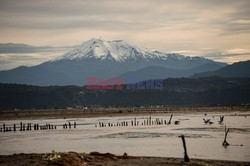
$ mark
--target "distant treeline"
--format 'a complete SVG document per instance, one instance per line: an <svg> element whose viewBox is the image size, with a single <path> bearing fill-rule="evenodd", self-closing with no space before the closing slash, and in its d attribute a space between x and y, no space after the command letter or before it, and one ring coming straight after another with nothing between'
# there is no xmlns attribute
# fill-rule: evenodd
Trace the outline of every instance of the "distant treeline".
<svg viewBox="0 0 250 166"><path fill-rule="evenodd" d="M95 107L129 107L152 106L203 106L226 105L250 105L250 78L230 78L209 77L205 78L194 79L190 78L167 79L163 81L163 90L155 89L139 89L129 90L124 87L122 90L118 90L114 89L110 90L101 89L97 90L87 90L86 87L72 86L50 86L44 87L27 85L13 84L0 84L0 109L29 109L72 108Z"/></svg>

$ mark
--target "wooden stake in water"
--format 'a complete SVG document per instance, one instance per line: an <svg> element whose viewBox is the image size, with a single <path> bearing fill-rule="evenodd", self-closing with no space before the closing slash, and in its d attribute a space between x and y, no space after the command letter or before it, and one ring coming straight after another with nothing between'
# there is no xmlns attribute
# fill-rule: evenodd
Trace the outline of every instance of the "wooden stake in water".
<svg viewBox="0 0 250 166"><path fill-rule="evenodd" d="M172 123L171 122L173 114L171 114L170 121L169 119L168 125Z"/></svg>
<svg viewBox="0 0 250 166"><path fill-rule="evenodd" d="M7 131L6 130L5 123L3 123L3 132Z"/></svg>
<svg viewBox="0 0 250 166"><path fill-rule="evenodd" d="M227 129L225 125L225 135L224 140L222 144L225 148L228 146L229 146L229 144L226 140L228 132L229 132L229 128Z"/></svg>
<svg viewBox="0 0 250 166"><path fill-rule="evenodd" d="M187 150L186 146L185 139L184 135L181 135L182 140L183 144L184 152L184 160L185 162L189 162L190 160L187 154Z"/></svg>
<svg viewBox="0 0 250 166"><path fill-rule="evenodd" d="M20 122L20 131L22 131L22 126L23 128L22 123L22 122Z"/></svg>

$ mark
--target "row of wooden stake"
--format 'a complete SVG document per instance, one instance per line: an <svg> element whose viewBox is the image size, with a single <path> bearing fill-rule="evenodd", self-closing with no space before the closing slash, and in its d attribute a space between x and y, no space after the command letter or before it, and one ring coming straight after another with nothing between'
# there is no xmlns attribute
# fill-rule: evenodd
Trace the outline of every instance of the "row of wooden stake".
<svg viewBox="0 0 250 166"><path fill-rule="evenodd" d="M119 126L123 127L130 126L143 126L160 125L170 125L171 123L171 122L173 115L171 115L169 120L165 120L163 119L157 118L154 120L153 121L151 117L149 117L147 118L142 121L138 120L137 119L137 118L132 119L134 120L129 121L125 121L114 123L108 123L100 122L94 126L97 127L115 127ZM177 125L181 122L179 121L174 121L174 124Z"/></svg>
<svg viewBox="0 0 250 166"><path fill-rule="evenodd" d="M30 124L32 123L25 124L21 122L20 121L20 125L13 124L12 126L7 126L4 122L1 128L0 126L0 132L8 132L15 131L13 132L20 130L18 131L23 131L40 130L53 130L57 129L57 126L61 126L64 128L62 129L67 129L76 128L77 125L75 121L72 125L71 122L66 123L62 125L57 125L47 124L43 125L37 124Z"/></svg>

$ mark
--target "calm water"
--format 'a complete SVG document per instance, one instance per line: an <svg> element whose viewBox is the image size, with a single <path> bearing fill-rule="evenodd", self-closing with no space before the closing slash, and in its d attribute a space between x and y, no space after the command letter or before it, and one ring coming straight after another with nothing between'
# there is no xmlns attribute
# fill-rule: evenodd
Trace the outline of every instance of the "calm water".
<svg viewBox="0 0 250 166"><path fill-rule="evenodd" d="M0 154L31 153L51 152L51 150L62 151L93 152L91 151L108 152L121 155L125 152L130 155L149 156L174 157L183 157L183 150L181 138L178 137L182 134L186 135L186 139L188 154L190 158L216 159L231 160L250 161L250 112L242 114L238 113L236 117L233 113L225 114L224 123L221 125L217 122L222 114L216 113L205 115L204 114L174 115L172 121L172 125L135 126L131 127L131 121L135 118L130 116L118 117L81 118L69 119L51 119L29 120L22 120L23 123L36 123L43 124L50 123L56 125L61 125L65 123L77 121L77 129L65 129L61 126L57 126L57 130L21 131L0 133ZM99 127L98 122L109 123L118 123L116 122L128 121L129 126L125 127L118 126L114 127ZM230 129L227 140L230 145L225 149L222 144L224 137L224 129L225 125ZM6 123L7 125L16 123L19 127L20 120L14 120L10 121L1 121L0 124ZM169 120L170 114L163 116L151 116L153 121L157 118ZM137 121L143 122L150 116L136 116ZM214 123L210 125L203 124L203 118L210 119ZM173 122L177 120L180 121L180 125L174 125Z"/></svg>

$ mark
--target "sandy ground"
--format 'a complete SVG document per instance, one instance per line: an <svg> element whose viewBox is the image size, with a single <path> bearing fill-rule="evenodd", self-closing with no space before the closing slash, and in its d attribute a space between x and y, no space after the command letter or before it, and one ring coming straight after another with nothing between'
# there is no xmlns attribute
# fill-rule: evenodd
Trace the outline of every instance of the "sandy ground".
<svg viewBox="0 0 250 166"><path fill-rule="evenodd" d="M37 110L0 110L0 120L26 119L30 119L53 118L75 118L100 117L123 116L148 115L150 114L155 115L160 115L168 113L176 113L180 114L193 113L201 113L201 112L205 113L218 112L222 113L235 112L240 112L244 113L245 112L250 111L250 106L227 106L223 107L222 106L218 107L171 107L149 108L99 108L77 109L59 109Z"/></svg>
<svg viewBox="0 0 250 166"><path fill-rule="evenodd" d="M118 156L108 153L103 154L96 152L92 152L89 154L81 153L70 152L66 153L60 153L38 154L17 154L5 156L0 156L0 166L33 166L37 165L42 166L52 165L59 166L83 166L87 165L94 166L113 166L117 165L122 166L135 166L139 165L148 166L167 165L174 166L179 165L183 166L187 165L202 166L226 166L224 165L231 166L241 165L240 166L246 165L250 165L250 162L243 162L215 160L209 160L193 159L189 162L184 162L184 160L180 158L174 158L152 157L138 157L128 156L125 154L122 156Z"/></svg>

